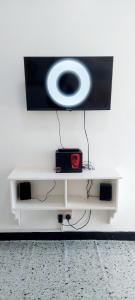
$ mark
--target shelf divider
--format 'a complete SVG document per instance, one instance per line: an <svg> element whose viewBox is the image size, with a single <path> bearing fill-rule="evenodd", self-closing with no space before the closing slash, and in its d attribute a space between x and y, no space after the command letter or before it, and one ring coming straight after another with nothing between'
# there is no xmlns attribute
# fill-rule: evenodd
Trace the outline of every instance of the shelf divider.
<svg viewBox="0 0 135 300"><path fill-rule="evenodd" d="M64 182L64 195L65 207L67 208L68 205L67 200L67 179L65 179Z"/></svg>

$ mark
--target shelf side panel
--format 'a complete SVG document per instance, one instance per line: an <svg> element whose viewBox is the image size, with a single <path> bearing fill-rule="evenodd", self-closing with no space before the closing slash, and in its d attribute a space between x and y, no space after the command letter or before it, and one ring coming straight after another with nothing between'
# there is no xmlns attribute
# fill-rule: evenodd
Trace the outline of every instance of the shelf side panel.
<svg viewBox="0 0 135 300"><path fill-rule="evenodd" d="M12 180L10 182L10 193L11 205L12 209L15 209L16 207L17 191L16 181Z"/></svg>

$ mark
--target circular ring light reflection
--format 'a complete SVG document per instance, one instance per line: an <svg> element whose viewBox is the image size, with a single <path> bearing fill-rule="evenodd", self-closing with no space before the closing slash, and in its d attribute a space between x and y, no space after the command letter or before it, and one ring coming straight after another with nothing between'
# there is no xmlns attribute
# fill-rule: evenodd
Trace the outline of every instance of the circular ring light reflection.
<svg viewBox="0 0 135 300"><path fill-rule="evenodd" d="M52 66L48 72L46 81L46 85L48 93L54 103L60 106L67 108L72 108L77 106L83 103L91 89L92 84L91 77L85 65L78 61L73 59L62 59L57 62ZM67 73L70 72L74 73L77 77L79 81L79 88L77 88L76 92L70 95L67 95L61 91L58 85L58 81L61 76L65 73Z"/></svg>

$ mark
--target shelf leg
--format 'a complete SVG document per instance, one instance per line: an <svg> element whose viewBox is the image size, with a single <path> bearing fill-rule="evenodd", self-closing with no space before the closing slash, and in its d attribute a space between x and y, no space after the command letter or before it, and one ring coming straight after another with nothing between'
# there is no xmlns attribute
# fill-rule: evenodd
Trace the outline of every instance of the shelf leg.
<svg viewBox="0 0 135 300"><path fill-rule="evenodd" d="M13 213L16 221L17 220L20 227L21 223L21 210L13 210Z"/></svg>
<svg viewBox="0 0 135 300"><path fill-rule="evenodd" d="M108 224L111 224L113 218L114 218L116 211L115 210L113 211L108 211Z"/></svg>

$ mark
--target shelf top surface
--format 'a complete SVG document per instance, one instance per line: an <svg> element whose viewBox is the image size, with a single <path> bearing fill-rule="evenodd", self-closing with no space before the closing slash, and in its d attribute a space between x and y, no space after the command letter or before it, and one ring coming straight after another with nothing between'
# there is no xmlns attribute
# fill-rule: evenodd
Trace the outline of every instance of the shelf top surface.
<svg viewBox="0 0 135 300"><path fill-rule="evenodd" d="M86 170L81 173L54 173L56 172L52 170L38 169L28 169L20 168L22 169L17 168L19 169L15 169L9 174L8 179L11 180L64 180L68 179L69 180L73 180L98 179L119 179L121 178L119 174L116 169L104 168L95 168L95 170Z"/></svg>

